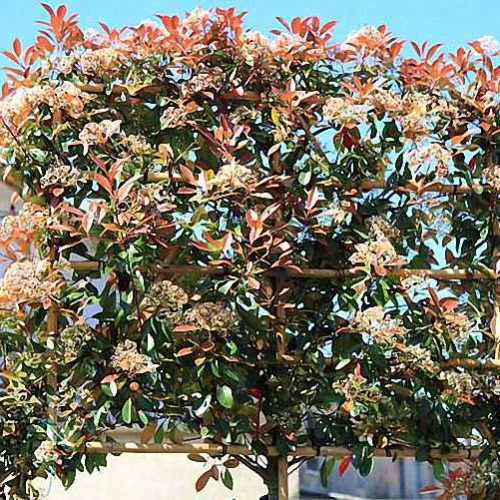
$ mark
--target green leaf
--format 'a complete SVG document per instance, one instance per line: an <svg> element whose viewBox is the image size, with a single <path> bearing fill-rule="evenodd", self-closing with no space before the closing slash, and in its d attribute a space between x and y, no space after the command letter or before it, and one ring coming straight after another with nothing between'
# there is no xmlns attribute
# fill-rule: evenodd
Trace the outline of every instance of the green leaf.
<svg viewBox="0 0 500 500"><path fill-rule="evenodd" d="M234 481L232 475L229 470L226 470L222 475L222 482L228 489L232 490L234 485Z"/></svg>
<svg viewBox="0 0 500 500"><path fill-rule="evenodd" d="M115 397L117 395L118 389L117 385L115 381L112 381L106 384L102 384L102 389L104 394L111 397Z"/></svg>
<svg viewBox="0 0 500 500"><path fill-rule="evenodd" d="M196 401L193 405L193 410L194 414L198 417L200 417L207 411L210 406L212 398L212 397L211 393L204 398Z"/></svg>
<svg viewBox="0 0 500 500"><path fill-rule="evenodd" d="M126 424L130 424L132 420L132 408L133 408L132 404L132 400L129 398L125 403L122 409L121 414L123 420Z"/></svg>
<svg viewBox="0 0 500 500"><path fill-rule="evenodd" d="M439 481L443 481L445 474L445 467L443 461L439 459L435 459L433 463L433 471L435 479Z"/></svg>
<svg viewBox="0 0 500 500"><path fill-rule="evenodd" d="M346 366L351 362L351 358L343 358L345 359L341 359L335 366L335 370L340 370Z"/></svg>
<svg viewBox="0 0 500 500"><path fill-rule="evenodd" d="M321 466L320 471L320 475L321 483L323 487L327 487L328 481L329 476L332 474L335 464L335 459L333 458L325 458Z"/></svg>
<svg viewBox="0 0 500 500"><path fill-rule="evenodd" d="M224 407L228 409L232 408L234 405L234 399L232 391L230 387L226 385L217 387L217 398L220 404Z"/></svg>
<svg viewBox="0 0 500 500"><path fill-rule="evenodd" d="M363 458L359 467L359 472L362 477L366 477L367 476L371 473L373 465L373 460L371 456L369 457L365 457Z"/></svg>

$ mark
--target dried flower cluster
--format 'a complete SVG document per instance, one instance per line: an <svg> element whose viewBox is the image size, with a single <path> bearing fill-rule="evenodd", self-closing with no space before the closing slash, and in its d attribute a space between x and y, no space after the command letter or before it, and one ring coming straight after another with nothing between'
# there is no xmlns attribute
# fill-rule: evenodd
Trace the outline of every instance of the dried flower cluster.
<svg viewBox="0 0 500 500"><path fill-rule="evenodd" d="M239 189L249 190L258 180L257 174L249 168L234 161L225 165L224 165L211 177L206 181L206 188L209 193L222 193L235 191Z"/></svg>
<svg viewBox="0 0 500 500"><path fill-rule="evenodd" d="M60 165L51 167L46 171L40 181L41 188L46 188L50 186L75 187L78 183L80 181L86 177L78 170L70 165Z"/></svg>
<svg viewBox="0 0 500 500"><path fill-rule="evenodd" d="M443 396L453 400L454 399L460 400L466 403L474 404L473 398L477 391L477 385L472 375L468 373L448 370L439 373L438 378L443 381L445 387L443 392Z"/></svg>
<svg viewBox="0 0 500 500"><path fill-rule="evenodd" d="M87 324L76 324L65 328L57 335L57 349L60 357L61 356L64 363L70 363L72 362L82 355L82 350L85 346L94 336L93 330Z"/></svg>
<svg viewBox="0 0 500 500"><path fill-rule="evenodd" d="M221 302L203 302L193 306L185 315L185 322L196 325L200 329L211 332L216 332L225 335L233 331L238 327L239 319L238 315L225 304Z"/></svg>
<svg viewBox="0 0 500 500"><path fill-rule="evenodd" d="M115 369L126 373L128 377L133 378L142 374L151 373L156 371L158 365L154 364L151 359L146 355L138 352L137 344L133 341L128 339L118 344L111 359L111 367Z"/></svg>
<svg viewBox="0 0 500 500"><path fill-rule="evenodd" d="M379 402L384 399L379 387L372 383L362 376L357 376L353 374L350 374L344 379L333 383L332 387L333 391L342 395L346 401L354 403L358 402L367 405L374 404Z"/></svg>
<svg viewBox="0 0 500 500"><path fill-rule="evenodd" d="M147 308L151 308L165 317L173 324L179 323L182 318L184 308L189 300L188 294L179 286L168 280L164 280L159 282L154 283L150 290L146 293L141 307Z"/></svg>
<svg viewBox="0 0 500 500"><path fill-rule="evenodd" d="M396 343L404 341L406 331L397 318L391 318L386 312L382 306L375 306L356 313L354 320L355 327L364 333L368 334L371 340L386 347L393 347Z"/></svg>
<svg viewBox="0 0 500 500"><path fill-rule="evenodd" d="M35 261L25 260L12 263L7 269L3 278L0 282L0 302L4 304L16 305L26 303L38 303L48 304L52 298L55 298L61 286L61 279L58 273L53 270L51 264L48 260L37 260Z"/></svg>
<svg viewBox="0 0 500 500"><path fill-rule="evenodd" d="M408 372L412 373L417 370L421 370L431 375L434 375L438 373L440 369L437 363L432 358L432 354L430 350L418 345L403 345L395 354L395 362L394 369L398 371Z"/></svg>
<svg viewBox="0 0 500 500"><path fill-rule="evenodd" d="M84 155L88 152L89 147L95 145L105 145L112 136L120 133L121 120L107 120L107 119L100 122L90 122L85 125L79 135L79 139L84 148Z"/></svg>

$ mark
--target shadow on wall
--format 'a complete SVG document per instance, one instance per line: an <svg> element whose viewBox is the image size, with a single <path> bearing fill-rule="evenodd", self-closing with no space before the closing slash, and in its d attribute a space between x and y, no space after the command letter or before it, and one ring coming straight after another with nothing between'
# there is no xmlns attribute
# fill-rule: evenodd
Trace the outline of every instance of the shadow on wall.
<svg viewBox="0 0 500 500"><path fill-rule="evenodd" d="M412 458L401 458L393 462L390 458L378 458L374 460L373 470L369 477L361 477L352 466L340 478L337 467L328 480L327 486L323 488L320 478L320 468L324 458L317 458L307 462L300 470L300 488L302 493L341 499L416 499L421 497L420 490L426 486L435 483L432 468L428 463L417 462ZM436 495L430 495L425 498L432 498Z"/></svg>

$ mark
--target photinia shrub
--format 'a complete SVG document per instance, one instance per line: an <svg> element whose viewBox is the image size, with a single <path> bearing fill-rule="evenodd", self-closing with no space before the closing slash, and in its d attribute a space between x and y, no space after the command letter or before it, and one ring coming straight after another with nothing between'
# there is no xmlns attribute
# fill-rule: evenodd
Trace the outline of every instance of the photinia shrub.
<svg viewBox="0 0 500 500"><path fill-rule="evenodd" d="M55 474L70 486L77 471L105 466L104 454L85 454L85 445L113 428L139 427L144 442L193 436L212 443L245 445L261 456L273 445L283 456L301 447L343 446L353 451L341 463L342 472L352 463L364 476L370 472L374 450L382 448L391 456L400 448L415 447L418 460L430 460L445 487L442 498L460 494L490 499L499 494L500 388L498 355L495 361L495 285L498 251L500 42L486 36L446 56L437 45L404 44L384 27L365 26L340 43L332 37L333 21L322 25L316 16L285 22L269 36L243 28L243 16L233 9L195 10L183 18L162 15L133 27L83 31L64 5L56 9L43 5L49 16L33 45L24 48L17 38L5 56L11 61L0 105L0 150L4 179L16 188L23 203L21 211L2 220L0 243L7 270L1 282L0 479L4 498L36 495L31 480ZM211 478L232 487L231 469L240 462L262 476L277 499L275 461L226 456L214 462L195 484L200 491ZM444 477L446 453L460 446L481 450L478 459ZM324 476L334 463L324 461Z"/></svg>

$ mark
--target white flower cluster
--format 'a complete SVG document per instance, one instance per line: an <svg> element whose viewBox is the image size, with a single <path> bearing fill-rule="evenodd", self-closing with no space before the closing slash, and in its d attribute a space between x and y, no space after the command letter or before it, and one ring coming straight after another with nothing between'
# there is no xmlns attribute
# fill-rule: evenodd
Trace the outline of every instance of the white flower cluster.
<svg viewBox="0 0 500 500"><path fill-rule="evenodd" d="M387 314L382 306L374 306L357 312L354 319L354 326L361 332L368 335L369 339L388 348L392 348L397 342L404 342L406 331L399 320L391 317Z"/></svg>
<svg viewBox="0 0 500 500"><path fill-rule="evenodd" d="M0 282L0 302L12 304L43 302L57 294L61 284L60 275L52 270L50 261L46 260L41 260L33 261L25 260L15 262L8 267L3 278Z"/></svg>
<svg viewBox="0 0 500 500"><path fill-rule="evenodd" d="M339 123L343 126L349 127L353 127L365 121L368 110L369 112L369 107L364 104L354 104L351 100L344 97L329 97L326 101L323 107L323 116L326 121L334 121Z"/></svg>
<svg viewBox="0 0 500 500"><path fill-rule="evenodd" d="M347 37L345 41L341 46L341 50L351 50L355 47L365 47L373 49L383 45L386 38L384 33L382 32L374 26L370 25L365 25L359 29L350 33Z"/></svg>
<svg viewBox="0 0 500 500"><path fill-rule="evenodd" d="M495 55L500 55L500 42L496 38L491 35L486 35L474 41L481 47L481 48L485 54L490 57L497 56Z"/></svg>
<svg viewBox="0 0 500 500"><path fill-rule="evenodd" d="M112 136L120 133L121 125L121 120L109 120L107 119L100 122L92 122L85 124L79 135L80 142L84 147L84 154L87 154L89 147L93 145L105 145Z"/></svg>
<svg viewBox="0 0 500 500"><path fill-rule="evenodd" d="M20 211L17 215L11 215L5 216L2 220L0 228L0 241L6 241L13 237L16 238L23 234L27 238L30 234L46 228L49 220L49 212L46 208L28 202L24 204Z"/></svg>
<svg viewBox="0 0 500 500"><path fill-rule="evenodd" d="M40 180L40 184L42 188L46 188L52 186L73 187L77 186L78 182L84 179L84 174L77 169L69 165L59 165L48 168L47 170Z"/></svg>
<svg viewBox="0 0 500 500"><path fill-rule="evenodd" d="M408 165L412 170L427 174L427 173L434 172L438 178L444 177L448 174L449 168L452 161L452 153L437 143L432 143L410 151L407 156Z"/></svg>
<svg viewBox="0 0 500 500"><path fill-rule="evenodd" d="M223 165L214 176L208 179L206 183L207 192L228 192L240 189L248 189L250 186L258 181L257 173L245 166L240 164L233 160L231 163Z"/></svg>
<svg viewBox="0 0 500 500"><path fill-rule="evenodd" d="M405 263L405 258L398 255L394 247L389 238L395 238L399 236L399 230L391 226L383 217L377 216L367 220L369 240L355 245L355 252L351 255L349 259L352 263L372 266L376 267L393 266L398 266Z"/></svg>

